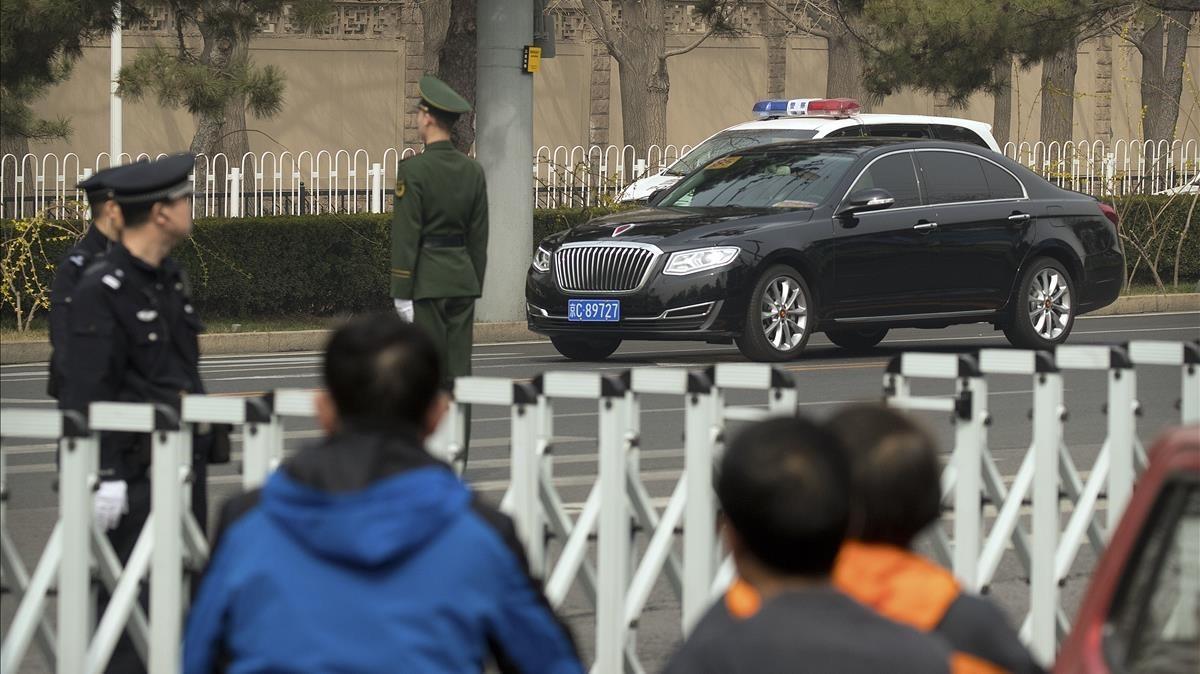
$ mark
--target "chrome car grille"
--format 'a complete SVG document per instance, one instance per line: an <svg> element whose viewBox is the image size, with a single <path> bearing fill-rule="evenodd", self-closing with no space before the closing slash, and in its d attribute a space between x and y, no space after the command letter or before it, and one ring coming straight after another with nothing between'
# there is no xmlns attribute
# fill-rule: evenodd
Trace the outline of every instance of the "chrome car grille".
<svg viewBox="0 0 1200 674"><path fill-rule="evenodd" d="M651 265L661 252L657 247L646 244L622 243L603 244L566 244L555 252L555 268L558 285L563 291L589 293L616 293L631 292L640 288L647 278Z"/></svg>

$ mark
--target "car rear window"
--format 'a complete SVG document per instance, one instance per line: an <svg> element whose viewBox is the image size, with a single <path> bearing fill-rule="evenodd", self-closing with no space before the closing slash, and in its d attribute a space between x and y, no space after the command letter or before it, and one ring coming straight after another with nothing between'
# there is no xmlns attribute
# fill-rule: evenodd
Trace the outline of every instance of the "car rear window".
<svg viewBox="0 0 1200 674"><path fill-rule="evenodd" d="M858 154L846 151L790 149L786 151L752 152L729 155L715 159L698 172L691 175L670 191L659 203L661 207L814 208L824 202L858 158Z"/></svg>
<svg viewBox="0 0 1200 674"><path fill-rule="evenodd" d="M867 131L870 136L875 137L918 138L930 138L931 136L928 125L924 124L912 124L895 123L891 124L875 124L867 126Z"/></svg>
<svg viewBox="0 0 1200 674"><path fill-rule="evenodd" d="M917 152L918 162L921 169L928 204L955 203L989 199L991 194L989 186L984 176L980 160L973 155L959 152L939 151Z"/></svg>
<svg viewBox="0 0 1200 674"><path fill-rule="evenodd" d="M887 190L895 200L894 207L920 206L921 202L920 194L915 170L910 153L905 152L885 156L875 161L859 178L851 189L850 194L860 190L878 188Z"/></svg>
<svg viewBox="0 0 1200 674"><path fill-rule="evenodd" d="M999 166L989 161L981 160L984 175L989 187L991 198L996 199L1013 199L1025 197L1021 184L1010 173Z"/></svg>
<svg viewBox="0 0 1200 674"><path fill-rule="evenodd" d="M967 143L991 149L979 134L965 127L953 125L935 124L933 128L936 137L942 140Z"/></svg>
<svg viewBox="0 0 1200 674"><path fill-rule="evenodd" d="M708 163L714 158L734 151L747 149L757 146L781 142L812 139L816 135L816 130L796 129L753 129L749 130L724 131L698 145L668 169L665 174L683 176Z"/></svg>

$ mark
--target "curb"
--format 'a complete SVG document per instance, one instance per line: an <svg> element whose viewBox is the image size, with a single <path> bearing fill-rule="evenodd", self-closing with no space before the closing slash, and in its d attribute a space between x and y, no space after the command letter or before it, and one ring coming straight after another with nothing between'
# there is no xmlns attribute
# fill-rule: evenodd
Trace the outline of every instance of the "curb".
<svg viewBox="0 0 1200 674"><path fill-rule="evenodd" d="M200 336L199 343L202 356L241 354L262 354L324 350L329 334L329 330L303 330L291 331L204 334ZM528 331L525 321L513 322L477 323L474 330L475 344L485 344L521 341L545 341L547 337ZM8 341L0 344L0 365L23 364L48 362L51 351L48 341Z"/></svg>
<svg viewBox="0 0 1200 674"><path fill-rule="evenodd" d="M263 353L276 353L323 350L329 334L328 330L307 330L251 333L228 333L200 335L201 355L221 355ZM1127 315L1168 312L1200 311L1200 292L1185 294L1123 296L1112 305L1087 315L1092 316ZM476 323L474 335L476 344L489 344L522 341L544 341L547 337L528 331L525 321ZM10 341L0 344L0 364L8 365L45 362L49 360L50 350L48 341Z"/></svg>

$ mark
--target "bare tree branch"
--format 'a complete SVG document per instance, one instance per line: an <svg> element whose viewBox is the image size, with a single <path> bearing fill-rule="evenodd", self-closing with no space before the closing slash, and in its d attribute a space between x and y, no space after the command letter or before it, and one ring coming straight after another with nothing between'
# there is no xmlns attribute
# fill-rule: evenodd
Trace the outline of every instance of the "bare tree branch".
<svg viewBox="0 0 1200 674"><path fill-rule="evenodd" d="M710 27L707 31L690 45L676 50L669 50L664 54L664 58L669 58L685 54L692 51L698 47L714 33L716 27Z"/></svg>
<svg viewBox="0 0 1200 674"><path fill-rule="evenodd" d="M774 0L763 0L764 4L771 10L791 24L794 29L800 32L822 38L829 38L829 33L819 27L823 24L828 25L831 15L811 0L803 1L805 14L809 17L812 25L808 26L797 21L792 13L783 8Z"/></svg>
<svg viewBox="0 0 1200 674"><path fill-rule="evenodd" d="M624 58L624 51L621 47L611 17L611 2L608 9L602 6L598 0L582 0L581 4L584 12L600 40L607 48L611 56L621 62Z"/></svg>

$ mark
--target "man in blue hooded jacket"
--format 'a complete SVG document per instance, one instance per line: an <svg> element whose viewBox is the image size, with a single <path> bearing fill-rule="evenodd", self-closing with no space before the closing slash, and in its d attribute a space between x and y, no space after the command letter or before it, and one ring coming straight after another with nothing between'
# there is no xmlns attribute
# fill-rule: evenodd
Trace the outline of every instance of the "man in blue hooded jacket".
<svg viewBox="0 0 1200 674"><path fill-rule="evenodd" d="M448 467L423 450L423 439L435 428L447 405L439 389L439 358L431 339L392 313L355 320L336 332L329 343L323 368L327 389L318 396L318 417L327 437L301 451L272 475L261 490L234 499L225 506L212 557L189 616L184 643L184 672L231 671L479 673L491 655L503 671L582 673L569 633L557 620L528 569L510 519L481 503Z"/></svg>

